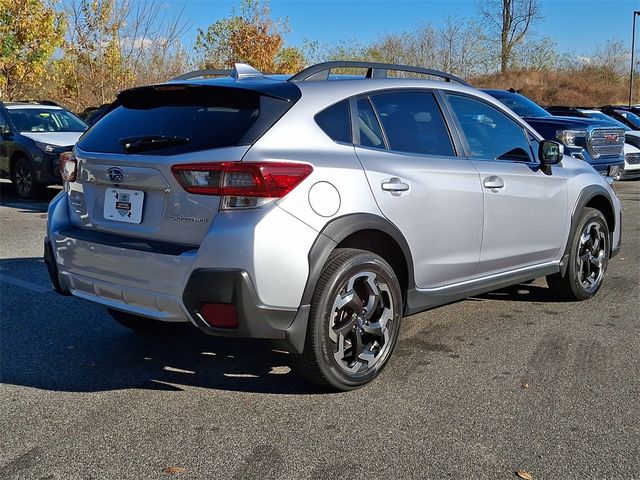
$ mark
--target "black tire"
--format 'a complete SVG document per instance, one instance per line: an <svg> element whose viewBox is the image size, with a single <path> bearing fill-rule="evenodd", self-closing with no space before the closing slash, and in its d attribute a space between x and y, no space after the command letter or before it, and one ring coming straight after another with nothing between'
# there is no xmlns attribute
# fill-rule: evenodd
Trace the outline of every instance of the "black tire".
<svg viewBox="0 0 640 480"><path fill-rule="evenodd" d="M43 186L37 182L35 168L32 161L25 157L19 157L14 166L11 179L16 193L20 198L27 199L31 199L41 193Z"/></svg>
<svg viewBox="0 0 640 480"><path fill-rule="evenodd" d="M180 323L161 321L139 316L112 309L107 309L108 312L114 320L123 326L138 333L145 334L161 334L174 331L180 324Z"/></svg>
<svg viewBox="0 0 640 480"><path fill-rule="evenodd" d="M292 354L293 370L325 389L343 391L359 388L375 378L387 364L397 341L402 313L402 296L400 286L394 271L384 259L370 252L356 249L337 249L329 256L316 286L312 300L303 354Z"/></svg>
<svg viewBox="0 0 640 480"><path fill-rule="evenodd" d="M595 295L603 283L610 254L610 233L606 220L600 211L592 208L585 208L580 215L575 232L569 240L570 249L567 269L564 277L559 273L545 277L548 285L559 298L567 300L580 301L588 299Z"/></svg>

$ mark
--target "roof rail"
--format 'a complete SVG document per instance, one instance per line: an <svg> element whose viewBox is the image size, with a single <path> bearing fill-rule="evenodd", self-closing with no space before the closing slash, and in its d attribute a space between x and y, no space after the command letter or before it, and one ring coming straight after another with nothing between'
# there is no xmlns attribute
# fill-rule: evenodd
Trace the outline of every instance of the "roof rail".
<svg viewBox="0 0 640 480"><path fill-rule="evenodd" d="M209 76L229 76L232 74L232 70L218 69L201 69L190 72L181 75L171 79L170 81L186 80L194 78Z"/></svg>
<svg viewBox="0 0 640 480"><path fill-rule="evenodd" d="M427 75L442 78L448 82L453 81L466 86L471 86L467 82L457 76L436 70L412 66L362 61L331 61L314 65L306 68L291 77L288 81L297 82L311 80L328 80L330 71L339 68L367 68L366 78L387 78L388 71L397 71Z"/></svg>

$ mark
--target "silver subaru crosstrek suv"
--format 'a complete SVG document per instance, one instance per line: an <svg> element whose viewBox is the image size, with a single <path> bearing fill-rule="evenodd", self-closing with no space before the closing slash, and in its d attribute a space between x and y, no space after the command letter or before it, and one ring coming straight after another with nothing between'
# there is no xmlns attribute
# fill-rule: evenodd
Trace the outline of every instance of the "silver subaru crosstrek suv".
<svg viewBox="0 0 640 480"><path fill-rule="evenodd" d="M471 296L545 276L552 293L570 300L587 300L601 288L609 259L619 251L621 234L620 202L606 180L583 161L563 155L563 146L543 138L503 104L449 74L422 68L363 62L331 62L312 66L292 76L267 76L241 63L225 78L204 78L216 72L198 71L168 82L123 91L107 112L60 161L65 189L49 204L45 258L55 290L106 306L115 320L139 332L160 330L176 322L189 322L207 334L229 337L250 337L276 340L291 352L293 369L326 388L348 391L370 382L388 362L397 340L402 317Z"/></svg>

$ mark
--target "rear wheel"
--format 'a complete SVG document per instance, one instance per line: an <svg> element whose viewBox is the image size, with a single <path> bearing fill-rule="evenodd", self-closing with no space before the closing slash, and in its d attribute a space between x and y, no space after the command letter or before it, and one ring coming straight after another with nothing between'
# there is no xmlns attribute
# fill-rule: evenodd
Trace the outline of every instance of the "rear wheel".
<svg viewBox="0 0 640 480"><path fill-rule="evenodd" d="M106 309L112 318L121 325L127 328L143 334L158 334L172 331L178 327L179 323L161 321L139 316L124 312L112 309Z"/></svg>
<svg viewBox="0 0 640 480"><path fill-rule="evenodd" d="M336 249L330 256L324 268L313 295L304 351L301 355L293 355L293 368L314 383L332 390L351 390L364 385L374 379L386 365L394 349L399 331L402 307L401 290L394 271L384 259L367 251L352 249Z"/></svg>
<svg viewBox="0 0 640 480"><path fill-rule="evenodd" d="M12 174L12 181L17 195L25 199L29 199L34 197L42 190L42 186L36 181L35 168L32 161L25 157L20 157L16 162Z"/></svg>
<svg viewBox="0 0 640 480"><path fill-rule="evenodd" d="M563 278L560 273L552 275L546 277L549 287L561 298L572 300L585 300L592 297L600 288L603 282L608 264L610 248L610 237L609 230L606 220L600 211L592 208L585 208L581 214L575 234L570 240L571 244L567 270Z"/></svg>

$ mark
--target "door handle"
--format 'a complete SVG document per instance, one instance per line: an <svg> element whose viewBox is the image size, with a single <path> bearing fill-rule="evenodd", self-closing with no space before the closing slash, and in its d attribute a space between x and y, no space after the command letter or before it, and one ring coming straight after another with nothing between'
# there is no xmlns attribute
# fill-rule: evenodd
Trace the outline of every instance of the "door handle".
<svg viewBox="0 0 640 480"><path fill-rule="evenodd" d="M486 188L495 189L499 189L504 187L504 183L503 179L497 176L489 176L483 180L483 186Z"/></svg>
<svg viewBox="0 0 640 480"><path fill-rule="evenodd" d="M409 184L402 182L400 178L393 177L385 181L381 184L381 188L386 191L390 191L394 196L400 196L401 192L409 190L410 187Z"/></svg>

